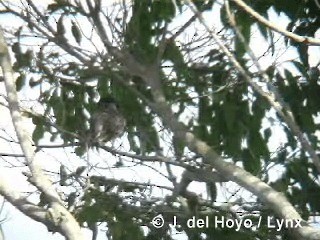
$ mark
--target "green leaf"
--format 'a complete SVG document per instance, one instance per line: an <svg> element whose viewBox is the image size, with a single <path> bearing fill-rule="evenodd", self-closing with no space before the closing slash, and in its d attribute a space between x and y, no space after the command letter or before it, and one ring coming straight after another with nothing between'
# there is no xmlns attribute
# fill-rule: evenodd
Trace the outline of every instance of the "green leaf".
<svg viewBox="0 0 320 240"><path fill-rule="evenodd" d="M298 54L299 52L300 59L304 65L305 66L309 68L309 62L308 45L303 43L297 46Z"/></svg>
<svg viewBox="0 0 320 240"><path fill-rule="evenodd" d="M223 106L223 110L225 121L225 122L228 132L232 133L235 129L236 130L234 125L236 121L237 120L235 116L236 116L236 112L237 106L233 105L235 104L231 102L226 102Z"/></svg>
<svg viewBox="0 0 320 240"><path fill-rule="evenodd" d="M85 171L87 167L85 166L81 166L77 168L75 172L75 176L77 177L81 177L79 176Z"/></svg>
<svg viewBox="0 0 320 240"><path fill-rule="evenodd" d="M14 53L20 55L22 53L20 44L18 43L20 42L15 42L12 46L11 48L13 52Z"/></svg>
<svg viewBox="0 0 320 240"><path fill-rule="evenodd" d="M263 24L259 24L257 25L260 32L265 39L266 41L268 38L268 27L267 27ZM273 43L272 45L274 45Z"/></svg>
<svg viewBox="0 0 320 240"><path fill-rule="evenodd" d="M31 87L35 87L41 84L41 81L37 80L35 80L32 76L29 80L29 86Z"/></svg>
<svg viewBox="0 0 320 240"><path fill-rule="evenodd" d="M177 159L181 159L184 153L185 144L176 137L175 136L174 134L172 140L173 147L175 154L175 155Z"/></svg>
<svg viewBox="0 0 320 240"><path fill-rule="evenodd" d="M281 150L278 155L277 157L277 161L280 163L285 163L285 162L287 159L287 150L285 149L281 149Z"/></svg>
<svg viewBox="0 0 320 240"><path fill-rule="evenodd" d="M202 11L210 10L212 7L214 0L210 0L208 1L195 1L193 2L199 11L204 12Z"/></svg>
<svg viewBox="0 0 320 240"><path fill-rule="evenodd" d="M130 150L136 153L137 154L141 154L141 150L136 141L135 140L135 135L129 133L128 135L128 139L130 146Z"/></svg>
<svg viewBox="0 0 320 240"><path fill-rule="evenodd" d="M286 192L288 188L289 183L288 179L284 178L281 178L275 182L271 183L270 185L276 190L280 192Z"/></svg>
<svg viewBox="0 0 320 240"><path fill-rule="evenodd" d="M19 76L18 78L17 76L16 83L16 90L19 91L22 89L26 82L26 77L25 75L21 73Z"/></svg>
<svg viewBox="0 0 320 240"><path fill-rule="evenodd" d="M75 153L77 156L82 157L86 152L86 148L83 146L77 146L75 149Z"/></svg>
<svg viewBox="0 0 320 240"><path fill-rule="evenodd" d="M242 42L239 38L240 37L236 37L235 42L235 53L238 59L242 58L246 52L245 44L249 44L251 31L251 26L253 22L251 20L249 15L245 13L240 13L242 14L238 14L236 19L240 30L244 38L245 43Z"/></svg>
<svg viewBox="0 0 320 240"><path fill-rule="evenodd" d="M64 25L64 20L63 22L64 15L61 15L57 23L57 35L59 36L63 36L66 32Z"/></svg>
<svg viewBox="0 0 320 240"><path fill-rule="evenodd" d="M44 207L45 206L49 204L49 202L48 198L47 198L45 193L41 192L39 197L39 201L38 206Z"/></svg>
<svg viewBox="0 0 320 240"><path fill-rule="evenodd" d="M71 31L73 36L78 44L80 44L82 39L82 35L80 30L76 23L77 22L72 21Z"/></svg>
<svg viewBox="0 0 320 240"><path fill-rule="evenodd" d="M62 186L66 186L66 182L68 178L68 174L66 170L66 167L64 165L60 165L60 172L59 170L60 179L59 184Z"/></svg>
<svg viewBox="0 0 320 240"><path fill-rule="evenodd" d="M208 183L207 182L206 187L208 194L209 197L211 202L215 202L216 201L217 193L217 188L215 183Z"/></svg>
<svg viewBox="0 0 320 240"><path fill-rule="evenodd" d="M259 158L252 155L251 151L248 149L244 149L242 153L243 165L245 170L252 173L252 174L256 175L260 172L261 166L261 162Z"/></svg>
<svg viewBox="0 0 320 240"><path fill-rule="evenodd" d="M261 156L268 156L269 154L269 152L266 143L263 139L260 133L251 129L248 139L248 145L254 156L258 158Z"/></svg>
<svg viewBox="0 0 320 240"><path fill-rule="evenodd" d="M43 138L45 130L44 131L44 126L41 124L38 125L37 124L33 132L32 137L32 139L37 145L39 141L42 137Z"/></svg>
<svg viewBox="0 0 320 240"><path fill-rule="evenodd" d="M271 135L271 133L272 133L270 128L266 128L264 131L264 137L265 141L268 141Z"/></svg>
<svg viewBox="0 0 320 240"><path fill-rule="evenodd" d="M175 7L172 0L163 0L161 1L154 1L152 5L150 6L152 7L151 14L154 18L155 21L161 21L165 20L166 21L170 21L175 15Z"/></svg>

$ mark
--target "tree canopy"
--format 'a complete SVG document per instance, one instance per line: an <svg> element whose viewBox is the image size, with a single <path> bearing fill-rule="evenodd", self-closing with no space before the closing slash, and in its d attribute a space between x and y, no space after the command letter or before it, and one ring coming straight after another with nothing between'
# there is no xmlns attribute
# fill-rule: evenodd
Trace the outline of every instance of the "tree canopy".
<svg viewBox="0 0 320 240"><path fill-rule="evenodd" d="M312 57L313 51L319 51L320 4L317 0L299 1L221 1L143 0L121 1L112 4L99 0L56 0L44 6L30 0L17 4L10 1L1 1L1 20L12 15L22 21L19 27L3 28L12 59L12 71L2 64L3 73L10 72L16 77L15 86L20 96L34 92L37 100L15 110L15 99L10 97L7 75L3 74L7 89L8 98L3 98L9 107L13 117L16 110L31 120L35 127L32 133L33 155L26 152L16 126L18 141L24 151L25 163L29 168L28 181L37 188L38 201L15 202L0 185L0 192L5 198L28 216L43 223L53 232L59 232L69 239L81 239L64 228L87 227L104 239L178 239L176 235L179 231L189 239L320 239L320 231L311 224L320 211L319 160L320 56ZM126 132L122 137L105 145L98 142L91 147L85 144L90 126L91 115L97 108L97 100L105 97L113 97L118 103L127 123ZM54 148L57 157L63 158L57 174L52 176L49 191L38 178L36 168L32 167L31 157ZM51 209L63 213L75 221L73 226L64 225L47 216ZM249 227L242 224L240 228L214 225L218 218L253 223ZM210 227L190 227L187 220L209 218ZM25 211L22 204L29 204L45 213L45 217L35 217L34 213ZM276 223L281 220L300 224L276 229ZM71 169L66 151L79 161ZM164 219L164 226L156 228L154 216ZM1 59L6 54L3 40L1 44ZM48 160L42 160L42 173ZM137 174L121 174L135 170ZM176 216L176 226L171 225Z"/></svg>

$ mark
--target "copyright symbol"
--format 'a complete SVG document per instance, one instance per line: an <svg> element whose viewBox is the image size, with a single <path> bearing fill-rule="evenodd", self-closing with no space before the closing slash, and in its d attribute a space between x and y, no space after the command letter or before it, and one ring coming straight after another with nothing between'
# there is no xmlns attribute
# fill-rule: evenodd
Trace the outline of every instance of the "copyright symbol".
<svg viewBox="0 0 320 240"><path fill-rule="evenodd" d="M156 216L152 219L151 224L152 222L152 224L155 228L159 228L163 227L164 223L164 220L162 215L160 214Z"/></svg>

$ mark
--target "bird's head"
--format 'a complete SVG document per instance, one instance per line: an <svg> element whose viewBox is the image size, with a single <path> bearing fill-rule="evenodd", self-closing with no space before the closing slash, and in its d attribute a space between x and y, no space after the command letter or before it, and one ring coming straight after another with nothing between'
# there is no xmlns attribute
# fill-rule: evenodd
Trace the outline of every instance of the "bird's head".
<svg viewBox="0 0 320 240"><path fill-rule="evenodd" d="M98 103L98 108L103 111L108 110L112 110L117 111L119 108L119 106L115 99L112 97L104 97L106 98L101 98Z"/></svg>

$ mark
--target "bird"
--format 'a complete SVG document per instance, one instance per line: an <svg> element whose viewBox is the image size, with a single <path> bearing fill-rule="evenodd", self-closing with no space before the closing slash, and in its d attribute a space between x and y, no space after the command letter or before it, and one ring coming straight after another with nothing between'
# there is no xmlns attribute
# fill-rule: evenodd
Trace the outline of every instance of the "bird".
<svg viewBox="0 0 320 240"><path fill-rule="evenodd" d="M92 142L105 143L115 139L122 136L125 130L126 126L126 120L120 111L119 106L115 99L111 97L101 98L98 102L96 111L92 115L90 126L90 131L92 135Z"/></svg>

